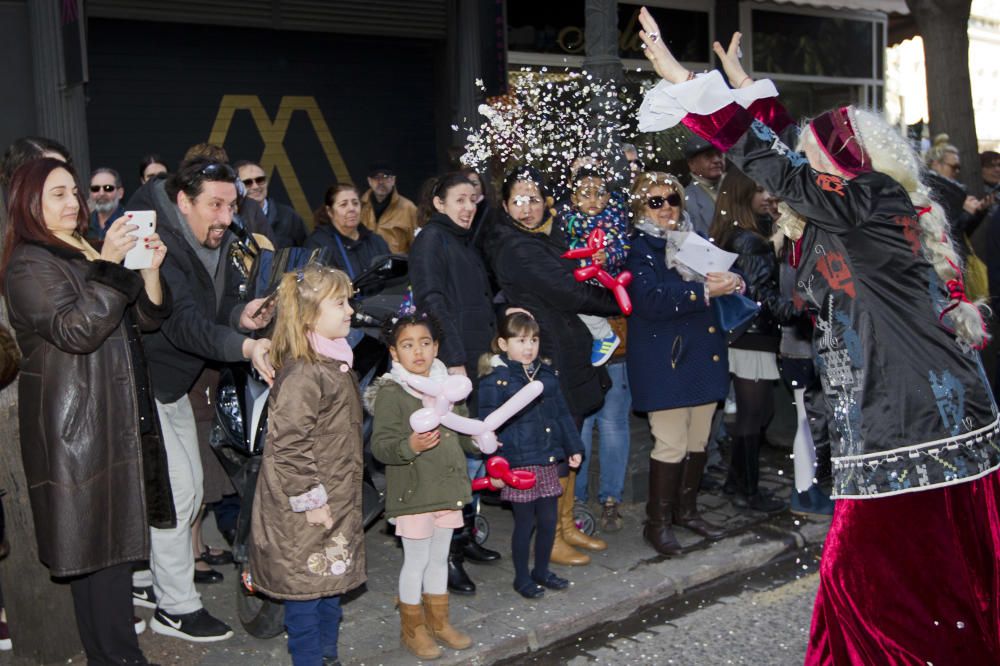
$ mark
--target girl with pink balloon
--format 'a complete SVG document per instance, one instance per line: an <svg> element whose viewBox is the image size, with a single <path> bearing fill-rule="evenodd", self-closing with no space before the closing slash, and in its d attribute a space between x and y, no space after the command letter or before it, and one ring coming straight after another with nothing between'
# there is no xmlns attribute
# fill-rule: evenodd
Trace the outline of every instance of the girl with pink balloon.
<svg viewBox="0 0 1000 666"><path fill-rule="evenodd" d="M436 326L426 314L414 314L397 319L385 334L393 362L390 372L380 377L365 395L374 416L374 429L371 441L372 454L386 465L386 516L395 519L396 534L402 538L404 558L398 589L402 645L421 660L434 659L442 655L438 643L459 650L472 646L471 638L451 625L449 620L448 557L453 530L463 528L462 508L472 501L466 467L465 452L478 453L479 449L469 436L446 426L440 416L432 423L423 422L435 415L435 410L424 405L437 403L437 397L421 393L416 387L430 382L443 387L449 377L447 366L437 358L440 334ZM463 391L445 391L444 399L456 398L457 404L448 403L447 413L467 418L468 412L462 399L469 393L470 386Z"/></svg>
<svg viewBox="0 0 1000 666"><path fill-rule="evenodd" d="M529 385L539 381L543 387L543 393L497 429L497 436L501 444L501 452L514 471L532 472L535 476L535 485L522 489L506 484L501 491L501 499L511 502L514 516L514 530L512 538L512 557L515 569L514 589L525 598L534 599L543 596L545 589L564 590L570 582L548 570L556 531L558 499L562 492L559 482L557 464L565 460L574 470L581 464L583 446L572 416L559 387L559 380L550 365L539 359L539 326L533 317L522 311L510 313L501 323L493 347L494 355L482 357L479 408L486 421ZM533 530L536 534L534 568L529 571L529 554Z"/></svg>

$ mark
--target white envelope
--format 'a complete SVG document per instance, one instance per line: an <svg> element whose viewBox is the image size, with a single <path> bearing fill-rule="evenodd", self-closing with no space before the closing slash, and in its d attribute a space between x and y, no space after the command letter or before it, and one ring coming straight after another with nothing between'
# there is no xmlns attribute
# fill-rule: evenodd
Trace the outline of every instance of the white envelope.
<svg viewBox="0 0 1000 666"><path fill-rule="evenodd" d="M686 236L680 244L674 259L702 276L706 276L709 272L724 272L728 271L739 255L725 251L693 232L670 232L671 241L677 240L682 234Z"/></svg>

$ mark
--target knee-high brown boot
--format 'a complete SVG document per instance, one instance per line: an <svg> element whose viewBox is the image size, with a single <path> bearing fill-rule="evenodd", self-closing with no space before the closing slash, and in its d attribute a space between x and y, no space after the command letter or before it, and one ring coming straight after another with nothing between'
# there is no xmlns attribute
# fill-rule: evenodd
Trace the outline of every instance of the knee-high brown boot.
<svg viewBox="0 0 1000 666"><path fill-rule="evenodd" d="M707 457L707 453L703 452L688 452L686 459L682 462L683 468L677 501L673 508L673 523L686 528L702 536L712 540L717 540L725 536L726 532L722 527L713 524L704 519L699 513L697 505L697 497Z"/></svg>
<svg viewBox="0 0 1000 666"><path fill-rule="evenodd" d="M666 463L650 458L649 493L647 504L647 519L643 532L643 536L647 543L659 553L668 557L681 554L683 549L672 530L672 515L677 496L684 463Z"/></svg>
<svg viewBox="0 0 1000 666"><path fill-rule="evenodd" d="M559 524L562 531L562 539L571 546L582 548L593 551L604 551L607 547L607 543L601 539L589 536L577 529L573 516L576 470L571 470L566 478L559 478L563 493L559 500L558 510L559 514Z"/></svg>
<svg viewBox="0 0 1000 666"><path fill-rule="evenodd" d="M567 543L561 518L563 503L567 497L567 478L559 478L563 493L558 500L557 509L557 516L555 536L550 561L556 564L574 566L588 565L591 560L590 556L577 550ZM573 500L572 493L570 490L568 494L571 506Z"/></svg>

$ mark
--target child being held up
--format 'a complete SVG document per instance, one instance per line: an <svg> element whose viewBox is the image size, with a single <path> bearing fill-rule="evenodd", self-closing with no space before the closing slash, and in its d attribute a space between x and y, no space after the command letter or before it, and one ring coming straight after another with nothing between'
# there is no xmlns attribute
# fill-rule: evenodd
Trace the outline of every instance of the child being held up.
<svg viewBox="0 0 1000 666"><path fill-rule="evenodd" d="M600 166L588 164L580 167L572 177L571 192L568 205L564 205L560 213L562 224L570 250L585 247L592 232L600 228L605 234L605 245L591 259L580 259L580 266L598 264L614 278L623 270L629 247L628 238L628 223L629 217L628 196L624 190L609 191L608 178ZM591 362L595 366L601 366L608 361L621 342L606 318L598 316L580 314L580 318L588 328L593 338Z"/></svg>

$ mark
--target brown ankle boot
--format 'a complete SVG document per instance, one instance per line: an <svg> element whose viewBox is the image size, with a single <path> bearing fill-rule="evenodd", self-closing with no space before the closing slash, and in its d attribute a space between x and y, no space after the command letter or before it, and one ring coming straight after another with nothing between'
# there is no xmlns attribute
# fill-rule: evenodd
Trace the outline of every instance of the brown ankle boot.
<svg viewBox="0 0 1000 666"><path fill-rule="evenodd" d="M582 548L593 551L604 551L607 547L607 543L601 539L589 536L577 529L573 516L575 479L576 472L571 470L568 476L559 480L563 493L559 498L558 511L558 521L562 531L563 540L570 546Z"/></svg>
<svg viewBox="0 0 1000 666"><path fill-rule="evenodd" d="M672 512L676 499L684 463L666 463L650 458L649 489L647 507L647 519L643 532L644 540L660 554L670 557L681 554L684 549L672 531Z"/></svg>
<svg viewBox="0 0 1000 666"><path fill-rule="evenodd" d="M436 640L453 649L462 650L471 647L472 641L470 636L451 625L449 619L449 597L448 593L435 595L424 593L423 598L423 604L426 622L431 634Z"/></svg>
<svg viewBox="0 0 1000 666"><path fill-rule="evenodd" d="M430 632L429 628L425 622L424 608L421 604L412 605L398 602L397 606L399 611L401 627L401 642L403 646L419 659L426 660L438 659L442 654Z"/></svg>
<svg viewBox="0 0 1000 666"><path fill-rule="evenodd" d="M673 523L686 528L698 534L711 540L717 540L725 536L726 530L721 527L707 521L700 515L697 504L697 498L707 456L706 452L689 452L683 464L683 469L677 501L673 509Z"/></svg>

